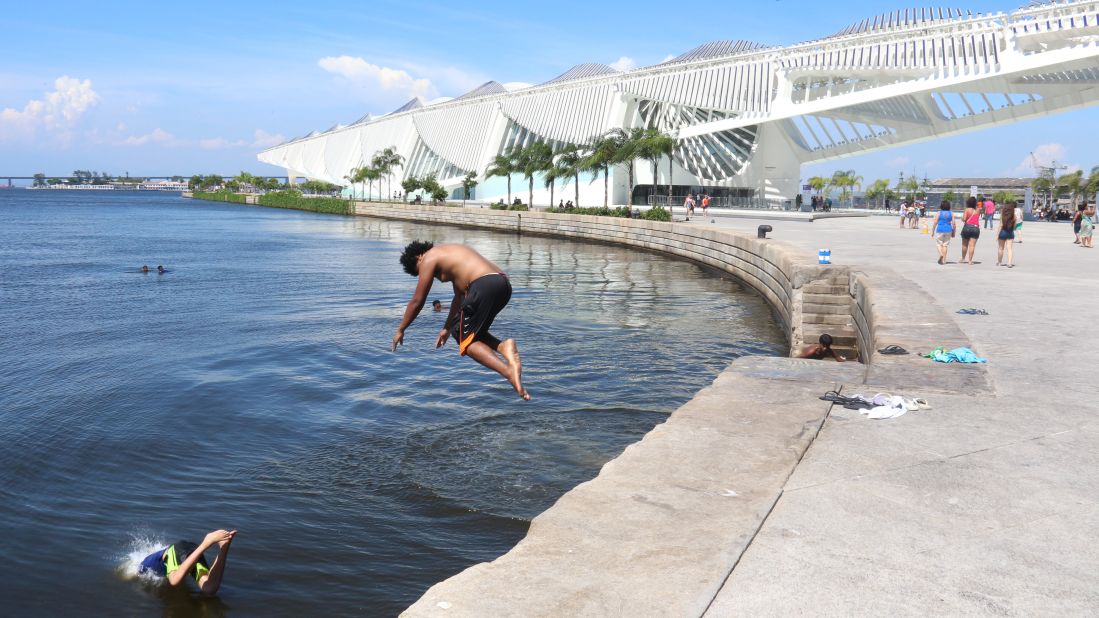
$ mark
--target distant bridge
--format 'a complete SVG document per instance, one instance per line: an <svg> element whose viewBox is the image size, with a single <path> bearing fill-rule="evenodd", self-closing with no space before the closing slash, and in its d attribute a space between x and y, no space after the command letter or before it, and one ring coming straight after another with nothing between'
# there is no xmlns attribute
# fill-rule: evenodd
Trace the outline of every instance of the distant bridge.
<svg viewBox="0 0 1099 618"><path fill-rule="evenodd" d="M157 180L170 180L174 178L182 178L185 183L189 179L194 175L178 175L151 176L119 177L112 178L106 182L142 181ZM35 180L35 176L23 176L0 174L0 179L7 180L3 186L12 187L15 180L26 180L31 181ZM76 180L86 180L88 177L82 177L62 175L50 175L46 174L45 179ZM274 179L288 181L288 176L252 175L257 178ZM234 176L230 174L222 177L228 180Z"/></svg>

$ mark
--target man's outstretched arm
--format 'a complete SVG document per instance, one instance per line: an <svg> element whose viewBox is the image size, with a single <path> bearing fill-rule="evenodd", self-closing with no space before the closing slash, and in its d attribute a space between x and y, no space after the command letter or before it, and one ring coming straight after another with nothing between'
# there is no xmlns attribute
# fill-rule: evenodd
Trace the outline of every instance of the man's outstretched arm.
<svg viewBox="0 0 1099 618"><path fill-rule="evenodd" d="M219 550L209 573L198 582L200 590L204 595L211 596L217 593L221 583L231 543L237 531L230 531L228 539L222 540L218 542Z"/></svg>
<svg viewBox="0 0 1099 618"><path fill-rule="evenodd" d="M435 261L425 257L419 266L419 278L415 292L407 305L402 319L393 338L391 350L395 351L398 345L403 344L403 337L404 333L421 311L425 303L433 282L435 267Z"/></svg>
<svg viewBox="0 0 1099 618"><path fill-rule="evenodd" d="M436 348L442 347L445 343L453 327L460 318L461 304L465 296L456 292L452 300L447 318L442 329L437 337Z"/></svg>

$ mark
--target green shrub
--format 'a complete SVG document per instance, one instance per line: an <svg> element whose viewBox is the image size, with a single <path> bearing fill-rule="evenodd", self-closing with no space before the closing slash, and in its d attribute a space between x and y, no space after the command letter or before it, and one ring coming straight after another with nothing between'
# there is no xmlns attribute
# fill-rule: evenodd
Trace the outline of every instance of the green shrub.
<svg viewBox="0 0 1099 618"><path fill-rule="evenodd" d="M205 192L196 191L192 193L194 199L242 204L246 203L246 196L227 191Z"/></svg>
<svg viewBox="0 0 1099 618"><path fill-rule="evenodd" d="M524 204L514 204L494 203L489 205L492 210L514 211L528 211L530 210L528 206Z"/></svg>
<svg viewBox="0 0 1099 618"><path fill-rule="evenodd" d="M589 208L574 208L570 209L560 208L550 208L546 212L568 214L574 214L630 218L630 209L627 207L617 207L613 208L601 207L591 207Z"/></svg>
<svg viewBox="0 0 1099 618"><path fill-rule="evenodd" d="M662 207L657 206L649 209L649 210L642 212L639 218L646 220L670 222L671 220L671 215L669 211Z"/></svg>
<svg viewBox="0 0 1099 618"><path fill-rule="evenodd" d="M291 190L264 194L259 197L258 204L263 206L303 210L315 212L346 215L351 214L350 202L344 199L327 197L305 197L298 191Z"/></svg>

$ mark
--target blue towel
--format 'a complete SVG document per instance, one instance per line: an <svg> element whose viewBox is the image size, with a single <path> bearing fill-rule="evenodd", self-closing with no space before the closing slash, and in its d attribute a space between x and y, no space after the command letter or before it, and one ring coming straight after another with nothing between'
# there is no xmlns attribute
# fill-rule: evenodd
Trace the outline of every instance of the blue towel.
<svg viewBox="0 0 1099 618"><path fill-rule="evenodd" d="M931 359L937 362L948 363L958 362L959 363L987 363L986 359L980 358L970 349L966 347L959 347L948 352L941 349L935 350Z"/></svg>

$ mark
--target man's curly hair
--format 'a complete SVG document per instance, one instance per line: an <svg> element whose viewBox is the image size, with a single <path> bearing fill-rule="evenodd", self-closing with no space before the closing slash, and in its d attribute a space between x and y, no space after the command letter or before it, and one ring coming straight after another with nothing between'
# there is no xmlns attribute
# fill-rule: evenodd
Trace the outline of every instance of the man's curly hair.
<svg viewBox="0 0 1099 618"><path fill-rule="evenodd" d="M416 240L408 244L405 248L400 257L400 262L405 272L412 276L418 276L418 266L417 261L419 257L434 247L433 243Z"/></svg>

